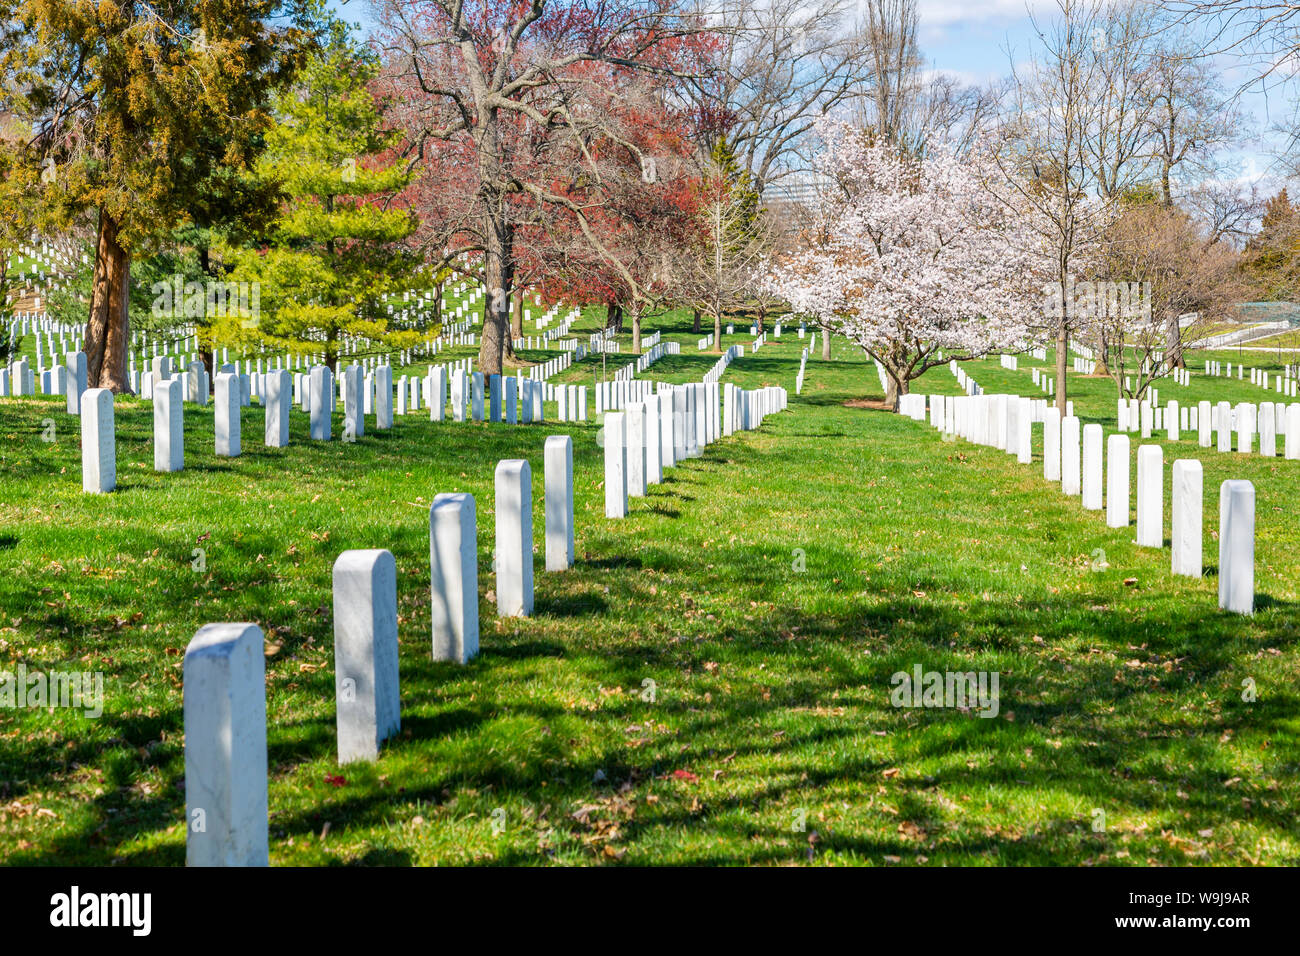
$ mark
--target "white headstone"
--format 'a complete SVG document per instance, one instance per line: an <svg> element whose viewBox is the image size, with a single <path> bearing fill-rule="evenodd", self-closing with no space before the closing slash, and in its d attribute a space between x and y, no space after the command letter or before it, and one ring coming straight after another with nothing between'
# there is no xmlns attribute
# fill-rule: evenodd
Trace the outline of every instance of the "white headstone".
<svg viewBox="0 0 1300 956"><path fill-rule="evenodd" d="M1082 468L1081 484L1082 492L1082 504L1085 510L1101 510L1103 506L1103 434L1102 425L1093 423L1083 427Z"/></svg>
<svg viewBox="0 0 1300 956"><path fill-rule="evenodd" d="M1219 608L1251 616L1254 609L1254 561L1255 491L1251 482L1244 480L1229 480L1222 483L1220 494L1219 557Z"/></svg>
<svg viewBox="0 0 1300 956"><path fill-rule="evenodd" d="M666 470L676 465L675 451L677 443L674 426L674 408L675 400L672 391L658 393L655 397L659 403L659 417L661 445L660 450L661 468Z"/></svg>
<svg viewBox="0 0 1300 956"><path fill-rule="evenodd" d="M645 451L646 481L647 485L662 483L662 428L660 422L660 402L657 395L648 395L644 404L645 410Z"/></svg>
<svg viewBox="0 0 1300 956"><path fill-rule="evenodd" d="M606 412L603 431L605 470L605 513L607 518L624 518L627 514L627 494L625 421L623 412Z"/></svg>
<svg viewBox="0 0 1300 956"><path fill-rule="evenodd" d="M393 389L392 374L393 370L391 365L382 365L377 368L373 377L375 426L377 430L386 430L392 428L394 415L393 406Z"/></svg>
<svg viewBox="0 0 1300 956"><path fill-rule="evenodd" d="M1294 460L1300 459L1300 403L1291 403L1286 407L1285 441L1284 445L1285 459Z"/></svg>
<svg viewBox="0 0 1300 956"><path fill-rule="evenodd" d="M361 366L355 364L344 368L342 375L344 418L343 441L355 441L364 435L363 384L363 371Z"/></svg>
<svg viewBox="0 0 1300 956"><path fill-rule="evenodd" d="M1171 508L1171 566L1173 575L1202 576L1203 471L1201 461L1193 459L1178 459L1172 465Z"/></svg>
<svg viewBox="0 0 1300 956"><path fill-rule="evenodd" d="M67 370L67 413L76 415L80 413L81 396L87 389L87 357L85 353L79 352L65 352L65 366Z"/></svg>
<svg viewBox="0 0 1300 956"><path fill-rule="evenodd" d="M249 623L213 623L200 628L186 649L183 666L183 692L187 850L186 861L188 866L227 867L269 866L264 639L260 627Z"/></svg>
<svg viewBox="0 0 1300 956"><path fill-rule="evenodd" d="M430 509L430 537L432 644L433 659L465 663L478 653L479 640L476 515L474 497L467 493L442 493L436 495Z"/></svg>
<svg viewBox="0 0 1300 956"><path fill-rule="evenodd" d="M447 372L445 367L440 366L433 368L430 374L431 387L429 401L430 417L431 421L443 421L445 417L445 408L447 401Z"/></svg>
<svg viewBox="0 0 1300 956"><path fill-rule="evenodd" d="M495 473L495 557L497 612L501 617L531 616L533 608L533 571L531 469L527 460L511 459L499 461Z"/></svg>
<svg viewBox="0 0 1300 956"><path fill-rule="evenodd" d="M110 493L116 486L115 428L113 401L113 394L109 388L86 389L80 397L83 485L83 491L93 493Z"/></svg>
<svg viewBox="0 0 1300 956"><path fill-rule="evenodd" d="M241 411L239 377L233 373L222 372L216 376L215 387L215 454L219 457L237 457L241 454L240 435Z"/></svg>
<svg viewBox="0 0 1300 956"><path fill-rule="evenodd" d="M626 443L627 492L630 497L644 497L646 493L646 418L644 402L630 402L625 413Z"/></svg>
<svg viewBox="0 0 1300 956"><path fill-rule="evenodd" d="M1081 493L1081 448L1080 421L1076 416L1068 415L1061 422L1061 469L1062 491L1067 495L1077 495Z"/></svg>
<svg viewBox="0 0 1300 956"><path fill-rule="evenodd" d="M344 551L333 566L333 601L338 763L377 760L380 743L400 730L399 658L395 561L391 552L381 549Z"/></svg>
<svg viewBox="0 0 1300 956"><path fill-rule="evenodd" d="M1106 505L1107 525L1114 528L1127 527L1129 521L1130 499L1130 440L1126 434L1112 434L1107 440L1107 500Z"/></svg>
<svg viewBox="0 0 1300 956"><path fill-rule="evenodd" d="M547 436L544 446L544 487L546 571L563 571L572 566L574 561L574 513L572 441L569 436Z"/></svg>
<svg viewBox="0 0 1300 956"><path fill-rule="evenodd" d="M1275 404L1271 402L1260 403L1259 409L1258 426L1260 454L1266 457L1276 457L1276 419Z"/></svg>
<svg viewBox="0 0 1300 956"><path fill-rule="evenodd" d="M1237 407L1237 429L1238 441L1237 452L1249 454L1253 447L1253 440L1256 428L1256 406L1252 403L1242 402Z"/></svg>
<svg viewBox="0 0 1300 956"><path fill-rule="evenodd" d="M1161 447L1156 445L1143 445L1138 448L1136 526L1136 541L1139 546L1163 548L1163 452Z"/></svg>
<svg viewBox="0 0 1300 956"><path fill-rule="evenodd" d="M334 396L333 373L327 366L314 366L310 372L308 408L310 412L310 437L314 440L330 441L331 437L333 411L335 403Z"/></svg>
<svg viewBox="0 0 1300 956"><path fill-rule="evenodd" d="M154 467L157 472L173 472L183 470L183 405L182 382L178 377L157 384L153 392Z"/></svg>
<svg viewBox="0 0 1300 956"><path fill-rule="evenodd" d="M291 372L282 369L267 372L265 382L265 404L264 442L267 447L287 447L289 440L289 428L291 397Z"/></svg>
<svg viewBox="0 0 1300 956"><path fill-rule="evenodd" d="M483 373L475 371L472 375L472 421L480 422L484 420L484 378Z"/></svg>

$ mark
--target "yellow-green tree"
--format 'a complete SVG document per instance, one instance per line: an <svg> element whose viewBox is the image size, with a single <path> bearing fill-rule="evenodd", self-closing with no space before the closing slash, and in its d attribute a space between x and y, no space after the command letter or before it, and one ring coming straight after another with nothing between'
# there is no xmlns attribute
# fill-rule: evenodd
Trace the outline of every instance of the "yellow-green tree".
<svg viewBox="0 0 1300 956"><path fill-rule="evenodd" d="M287 199L264 248L229 249L222 254L233 267L229 279L257 289L259 314L254 318L232 316L210 328L221 344L306 354L323 352L330 367L335 369L341 352L378 352L413 347L437 334L437 326L400 328L389 318L386 296L433 282L401 242L414 231L416 220L407 210L388 208L391 198L409 183L411 176L392 154L400 134L384 128L380 105L367 86L376 73L375 64L338 34L329 48L308 63L295 86L276 100L276 125L267 135L267 149L257 164L260 174L277 185Z"/></svg>

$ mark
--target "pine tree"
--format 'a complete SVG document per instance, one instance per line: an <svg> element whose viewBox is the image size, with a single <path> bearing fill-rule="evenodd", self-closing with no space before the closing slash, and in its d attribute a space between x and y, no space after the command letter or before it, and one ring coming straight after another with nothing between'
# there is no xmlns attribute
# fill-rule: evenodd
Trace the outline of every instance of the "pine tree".
<svg viewBox="0 0 1300 956"><path fill-rule="evenodd" d="M367 87L377 72L374 62L337 33L328 49L308 63L296 87L277 99L277 120L257 169L287 197L265 248L224 249L222 254L233 267L228 279L257 289L259 316L231 315L212 324L211 334L223 343L308 354L323 352L332 370L349 342L366 339L376 351L409 348L436 336L437 328L394 328L388 317L385 299L392 292L433 284L437 277L422 276L418 261L401 244L416 228L414 217L405 209L387 208L386 201L410 183L410 174L395 160L386 160L400 134L384 129L380 105Z"/></svg>

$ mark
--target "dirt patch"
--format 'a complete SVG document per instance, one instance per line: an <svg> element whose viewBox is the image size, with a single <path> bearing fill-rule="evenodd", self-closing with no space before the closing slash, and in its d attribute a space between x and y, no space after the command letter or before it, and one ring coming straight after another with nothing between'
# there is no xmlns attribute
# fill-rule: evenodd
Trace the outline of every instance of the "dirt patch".
<svg viewBox="0 0 1300 956"><path fill-rule="evenodd" d="M842 403L844 407L862 409L892 411L893 407L884 400L852 399Z"/></svg>

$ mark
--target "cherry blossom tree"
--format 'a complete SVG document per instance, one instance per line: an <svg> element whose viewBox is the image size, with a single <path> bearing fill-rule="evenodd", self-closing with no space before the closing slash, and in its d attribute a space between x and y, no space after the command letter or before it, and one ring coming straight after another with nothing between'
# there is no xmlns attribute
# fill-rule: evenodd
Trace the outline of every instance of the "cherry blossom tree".
<svg viewBox="0 0 1300 956"><path fill-rule="evenodd" d="M1031 311L1041 307L1042 283L1034 239L1021 217L986 188L977 168L940 149L918 157L842 123L825 123L821 130L826 146L818 161L819 171L836 185L832 195L822 202L798 248L775 261L765 281L768 287L791 303L792 309L849 338L882 366L887 376L887 402L894 408L916 378L937 365L980 357L994 350L1025 347Z"/></svg>

